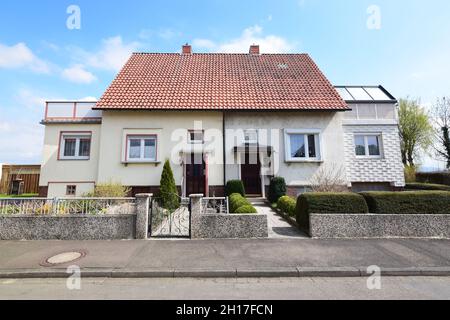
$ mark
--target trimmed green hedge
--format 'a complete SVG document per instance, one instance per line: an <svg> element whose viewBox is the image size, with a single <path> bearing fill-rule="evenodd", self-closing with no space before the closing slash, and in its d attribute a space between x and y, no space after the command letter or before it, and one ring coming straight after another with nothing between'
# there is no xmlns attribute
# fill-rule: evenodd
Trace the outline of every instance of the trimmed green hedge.
<svg viewBox="0 0 450 320"><path fill-rule="evenodd" d="M416 181L422 183L428 183L435 184L446 185L450 186L450 172L437 172L423 173L421 172L416 174Z"/></svg>
<svg viewBox="0 0 450 320"><path fill-rule="evenodd" d="M257 210L251 205L246 205L241 207L236 210L235 214L256 214L257 212Z"/></svg>
<svg viewBox="0 0 450 320"><path fill-rule="evenodd" d="M226 189L226 195L229 196L235 193L237 193L241 195L243 197L245 197L245 190L243 182L240 180L231 180L227 182Z"/></svg>
<svg viewBox="0 0 450 320"><path fill-rule="evenodd" d="M297 204L296 200L288 196L284 196L280 198L279 199L277 203L277 208L283 212L291 217L295 217L296 215L296 204Z"/></svg>
<svg viewBox="0 0 450 320"><path fill-rule="evenodd" d="M280 177L275 177L271 179L269 189L268 196L268 200L272 203L277 203L278 200L282 197L286 195L286 183L284 178Z"/></svg>
<svg viewBox="0 0 450 320"><path fill-rule="evenodd" d="M405 189L410 190L420 190L439 191L450 191L450 186L437 184L419 183L407 183Z"/></svg>
<svg viewBox="0 0 450 320"><path fill-rule="evenodd" d="M365 192L360 194L365 198L371 213L380 214L450 214L450 192L442 191L413 191L409 192Z"/></svg>
<svg viewBox="0 0 450 320"><path fill-rule="evenodd" d="M363 196L355 193L306 193L298 197L296 208L296 219L299 227L308 230L310 229L309 216L311 213L324 214L331 214L335 213L346 214L364 214L369 212L368 207Z"/></svg>

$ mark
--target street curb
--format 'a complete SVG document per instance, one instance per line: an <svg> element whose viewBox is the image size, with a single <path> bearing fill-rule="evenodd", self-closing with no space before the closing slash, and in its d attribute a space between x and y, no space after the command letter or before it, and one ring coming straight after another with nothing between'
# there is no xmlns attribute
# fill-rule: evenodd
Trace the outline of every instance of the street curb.
<svg viewBox="0 0 450 320"><path fill-rule="evenodd" d="M104 268L92 269L90 268L81 270L81 276L87 278L290 278L309 277L313 278L334 277L368 277L372 274L367 274L367 268L339 267L282 267L278 268L249 269L241 268L236 269L232 268L218 270L198 269L142 269L138 270L128 269L118 269ZM19 269L15 270L0 270L0 279L29 279L68 278L74 274L66 272L66 269ZM437 277L450 277L450 267L419 267L417 268L381 268L381 276L392 277L416 277L420 276Z"/></svg>

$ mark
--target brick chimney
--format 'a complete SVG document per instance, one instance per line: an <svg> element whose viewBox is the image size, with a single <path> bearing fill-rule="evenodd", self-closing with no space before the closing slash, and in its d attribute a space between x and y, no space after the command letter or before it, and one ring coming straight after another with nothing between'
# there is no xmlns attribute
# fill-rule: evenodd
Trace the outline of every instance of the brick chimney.
<svg viewBox="0 0 450 320"><path fill-rule="evenodd" d="M186 44L182 46L182 54L188 55L192 54L192 49L191 45L190 45L186 43Z"/></svg>
<svg viewBox="0 0 450 320"><path fill-rule="evenodd" d="M250 53L252 55L259 55L260 53L260 49L259 45L256 45L254 44L250 46L249 54Z"/></svg>

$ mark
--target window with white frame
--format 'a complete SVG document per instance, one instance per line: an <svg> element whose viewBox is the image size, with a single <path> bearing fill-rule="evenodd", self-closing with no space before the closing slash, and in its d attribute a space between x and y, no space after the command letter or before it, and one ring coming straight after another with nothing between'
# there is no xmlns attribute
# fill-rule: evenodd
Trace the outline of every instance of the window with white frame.
<svg viewBox="0 0 450 320"><path fill-rule="evenodd" d="M357 157L361 157L380 158L382 155L381 148L382 150L381 134L359 134L355 136L355 154Z"/></svg>
<svg viewBox="0 0 450 320"><path fill-rule="evenodd" d="M60 159L65 160L89 160L90 156L91 142L91 133L63 133L61 136L60 155Z"/></svg>
<svg viewBox="0 0 450 320"><path fill-rule="evenodd" d="M69 196L75 196L76 194L76 185L67 185L66 188L66 195Z"/></svg>
<svg viewBox="0 0 450 320"><path fill-rule="evenodd" d="M285 137L286 161L291 162L300 161L321 161L320 142L320 133L317 131L313 131L307 132L300 130L285 130Z"/></svg>
<svg viewBox="0 0 450 320"><path fill-rule="evenodd" d="M188 142L191 144L204 144L204 131L200 130L190 130L188 133Z"/></svg>
<svg viewBox="0 0 450 320"><path fill-rule="evenodd" d="M127 139L127 155L126 153L127 162L157 162L157 137L153 135L144 135L142 136L128 136Z"/></svg>
<svg viewBox="0 0 450 320"><path fill-rule="evenodd" d="M247 129L245 130L244 131L244 143L247 144L258 144L258 130L254 129Z"/></svg>

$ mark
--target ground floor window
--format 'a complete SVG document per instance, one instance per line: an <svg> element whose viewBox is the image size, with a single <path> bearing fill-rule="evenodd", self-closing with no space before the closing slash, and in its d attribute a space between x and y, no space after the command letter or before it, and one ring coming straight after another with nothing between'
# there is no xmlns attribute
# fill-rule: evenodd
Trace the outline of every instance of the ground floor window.
<svg viewBox="0 0 450 320"><path fill-rule="evenodd" d="M89 160L90 156L91 142L91 133L71 133L61 133L60 154L60 159L65 160Z"/></svg>
<svg viewBox="0 0 450 320"><path fill-rule="evenodd" d="M157 137L153 135L146 136L127 136L127 161L132 162L155 162L157 159Z"/></svg>
<svg viewBox="0 0 450 320"><path fill-rule="evenodd" d="M320 147L320 134L317 132L304 132L297 130L286 130L285 140L286 156L287 161L317 161L321 160Z"/></svg>
<svg viewBox="0 0 450 320"><path fill-rule="evenodd" d="M66 188L66 195L69 196L75 196L76 194L76 185L67 185Z"/></svg>
<svg viewBox="0 0 450 320"><path fill-rule="evenodd" d="M355 136L355 155L358 157L368 157L381 158L381 134L359 134Z"/></svg>

